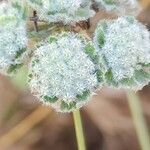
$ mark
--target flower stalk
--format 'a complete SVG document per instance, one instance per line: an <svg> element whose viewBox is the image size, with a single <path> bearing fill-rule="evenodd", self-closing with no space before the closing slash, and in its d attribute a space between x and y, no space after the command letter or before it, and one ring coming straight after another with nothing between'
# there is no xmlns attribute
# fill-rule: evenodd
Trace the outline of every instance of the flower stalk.
<svg viewBox="0 0 150 150"><path fill-rule="evenodd" d="M140 101L138 97L134 92L129 91L127 92L128 102L130 109L132 115L135 128L136 132L141 148L141 150L149 150L150 148L150 139L147 124L146 126L146 122L144 118L141 106Z"/></svg>
<svg viewBox="0 0 150 150"><path fill-rule="evenodd" d="M75 128L77 142L78 146L78 150L86 150L85 141L83 130L81 117L80 112L78 109L77 111L75 111L73 112L73 116Z"/></svg>

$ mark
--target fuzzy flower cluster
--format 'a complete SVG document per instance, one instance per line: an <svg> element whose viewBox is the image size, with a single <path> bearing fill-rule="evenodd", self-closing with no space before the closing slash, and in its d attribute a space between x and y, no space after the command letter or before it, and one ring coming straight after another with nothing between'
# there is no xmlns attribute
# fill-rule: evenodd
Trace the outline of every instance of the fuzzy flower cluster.
<svg viewBox="0 0 150 150"><path fill-rule="evenodd" d="M72 33L63 33L59 35L54 36L50 36L48 40L40 45L37 49L32 59L29 69L29 84L32 93L40 99L40 101L47 105L50 105L58 111L61 112L69 112L81 107L89 100L93 93L92 92L97 85L97 77L95 65L92 61L92 58L88 55L89 49L94 48L91 42L89 42L79 34Z"/></svg>
<svg viewBox="0 0 150 150"><path fill-rule="evenodd" d="M38 11L39 18L44 20L48 22L63 22L66 24L74 22L79 22L77 21L85 20L94 15L94 11L90 9L91 1L89 0L28 0L29 5L34 9Z"/></svg>
<svg viewBox="0 0 150 150"><path fill-rule="evenodd" d="M119 15L125 15L123 14L132 15L137 15L140 11L139 0L94 0L98 6L98 7L103 9L103 8L107 11L111 11L115 12Z"/></svg>
<svg viewBox="0 0 150 150"><path fill-rule="evenodd" d="M25 18L24 13L19 3L15 2L11 3L5 2L0 2L0 73L5 74L10 73L20 66L22 62L23 56L22 54L24 53L27 43L26 29L25 24Z"/></svg>
<svg viewBox="0 0 150 150"><path fill-rule="evenodd" d="M126 17L121 17L116 20L110 21L103 21L99 23L97 28L95 32L94 42L97 52L98 50L99 55L103 57L103 63L105 66L104 73L105 71L105 79L107 84L117 87L135 89L139 89L146 85L150 80L150 34L146 27L137 21L137 20L130 16L124 16Z"/></svg>

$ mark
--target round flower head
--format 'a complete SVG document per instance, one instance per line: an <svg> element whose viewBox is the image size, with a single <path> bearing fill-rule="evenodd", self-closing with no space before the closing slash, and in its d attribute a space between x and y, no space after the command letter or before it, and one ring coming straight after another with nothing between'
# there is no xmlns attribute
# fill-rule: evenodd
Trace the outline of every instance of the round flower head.
<svg viewBox="0 0 150 150"><path fill-rule="evenodd" d="M139 0L94 0L100 9L104 9L103 8L107 11L111 11L115 12L119 15L125 15L123 14L132 15L137 15L140 11Z"/></svg>
<svg viewBox="0 0 150 150"><path fill-rule="evenodd" d="M137 90L149 83L150 79L150 34L146 27L140 23L135 19L134 18L129 16L124 16L126 17L121 17L116 20L110 21L104 21L99 23L95 33L94 40L94 44L96 49L103 60L103 64L105 67L104 72L105 80L108 86L109 85L110 85L114 87L127 88Z"/></svg>
<svg viewBox="0 0 150 150"><path fill-rule="evenodd" d="M18 67L20 66L22 62L23 54L25 50L27 44L27 40L25 22L25 11L22 7L17 1L13 1L13 3L6 2L4 1L5 2L0 2L0 73L4 74L11 73Z"/></svg>
<svg viewBox="0 0 150 150"><path fill-rule="evenodd" d="M79 22L77 21L85 20L89 18L94 15L94 11L90 9L91 1L89 0L28 0L29 5L34 9L38 11L39 15L39 18L44 20L48 22L59 22L61 21L65 23L66 24L74 22Z"/></svg>
<svg viewBox="0 0 150 150"><path fill-rule="evenodd" d="M93 93L92 92L97 85L97 74L95 65L92 59L97 56L94 53L94 48L91 42L86 41L80 34L70 33L63 33L59 35L54 36L50 36L48 41L44 43L36 50L35 54L32 59L29 69L29 83L31 90L31 92L39 98L41 102L45 104L50 105L60 112L68 112L72 111L81 107L89 100Z"/></svg>

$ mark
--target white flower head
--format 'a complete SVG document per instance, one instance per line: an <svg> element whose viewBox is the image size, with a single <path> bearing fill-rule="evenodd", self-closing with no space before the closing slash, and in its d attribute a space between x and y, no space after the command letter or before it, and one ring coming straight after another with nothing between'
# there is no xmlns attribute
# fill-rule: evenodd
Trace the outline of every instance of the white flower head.
<svg viewBox="0 0 150 150"><path fill-rule="evenodd" d="M105 73L105 80L108 86L109 85L110 85L114 87L127 88L137 90L148 84L150 80L150 33L146 28L146 27L139 22L133 17L129 16L124 16L112 21L103 21L99 23L95 32L94 41L94 43L95 47L99 54L103 59L103 64L105 67L104 71Z"/></svg>
<svg viewBox="0 0 150 150"><path fill-rule="evenodd" d="M107 11L112 12L116 12L119 16L120 14L120 16L125 14L128 15L136 15L134 16L138 15L141 9L139 4L139 0L94 0L97 4L100 9L105 9Z"/></svg>
<svg viewBox="0 0 150 150"><path fill-rule="evenodd" d="M94 11L90 9L91 1L89 0L28 0L29 5L34 9L38 11L39 18L44 20L48 22L64 22L65 24L77 22L83 20L85 20L89 18L94 15Z"/></svg>
<svg viewBox="0 0 150 150"><path fill-rule="evenodd" d="M0 59L0 73L4 74L11 73L18 67L21 66L24 51L26 50L27 42L26 30L25 23L25 12L22 7L19 4L17 1L13 1L13 3L8 2L3 1L5 2L0 2Z"/></svg>
<svg viewBox="0 0 150 150"><path fill-rule="evenodd" d="M98 76L97 74L97 70L93 61L92 60L96 56L94 51L94 47L91 42L86 40L83 36L73 33L65 33L65 32L55 36L50 36L48 41L43 43L36 50L31 62L29 69L29 85L33 94L38 97L40 101L47 105L50 105L60 112L68 112L72 111L81 107L88 102L93 93L93 91L97 85L97 80Z"/></svg>

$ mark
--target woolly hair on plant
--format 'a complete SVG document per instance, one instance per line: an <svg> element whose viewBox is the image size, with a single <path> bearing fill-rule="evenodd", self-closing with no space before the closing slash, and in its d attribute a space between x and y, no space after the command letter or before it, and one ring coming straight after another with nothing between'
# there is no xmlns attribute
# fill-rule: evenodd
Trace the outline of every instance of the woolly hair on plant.
<svg viewBox="0 0 150 150"><path fill-rule="evenodd" d="M18 1L12 1L12 3L7 1L3 1L1 2L0 3L0 73L9 75L7 74L14 72L17 68L21 66L22 62L25 52L27 44L26 25L26 11Z"/></svg>
<svg viewBox="0 0 150 150"><path fill-rule="evenodd" d="M94 43L96 51L97 51L102 58L103 60L103 65L105 66L103 70L106 84L112 86L112 87L127 88L135 90L141 89L141 88L149 83L150 79L150 34L146 27L139 22L133 17L129 16L125 16L119 18L115 20L106 20L99 23L95 32L94 39Z"/></svg>
<svg viewBox="0 0 150 150"><path fill-rule="evenodd" d="M38 11L39 18L48 22L62 22L66 24L71 23L77 22L83 20L85 20L91 17L95 14L93 10L90 9L91 1L92 0L28 0L29 5L34 9Z"/></svg>
<svg viewBox="0 0 150 150"><path fill-rule="evenodd" d="M93 92L97 85L98 85L97 80L98 76L97 69L95 66L95 62L91 61L96 58L96 52L94 52L94 47L91 41L88 41L81 35L69 32L68 33L64 32L55 36L50 36L48 41L45 42L40 45L35 52L29 67L29 85L32 93L39 98L40 101L47 105L51 105L54 108L59 112L70 112L81 107L86 104L94 93Z"/></svg>
<svg viewBox="0 0 150 150"><path fill-rule="evenodd" d="M141 9L140 10L139 0L94 0L94 4L95 2L97 6L101 9L105 9L107 11L112 12L116 12L118 16L119 14L120 16L125 14L128 15L135 15L135 16L139 13Z"/></svg>

